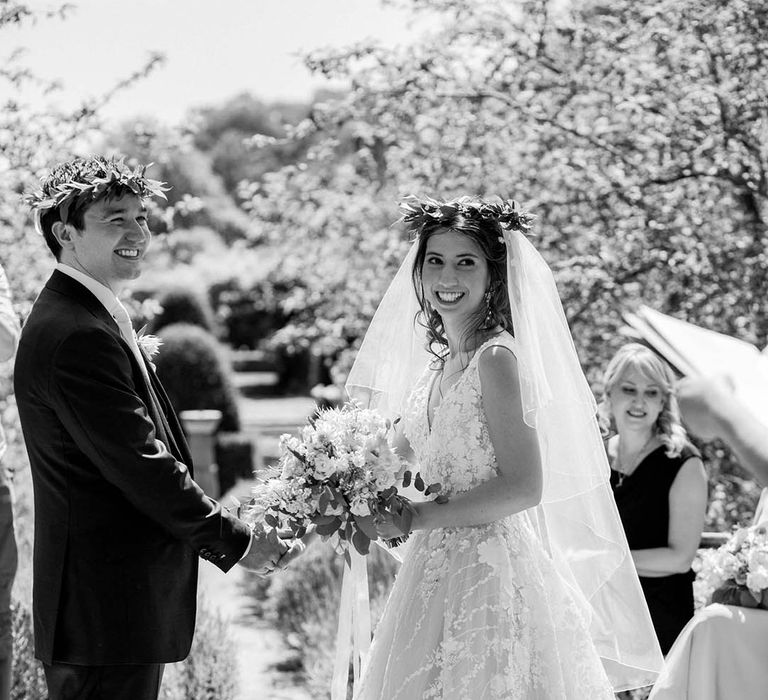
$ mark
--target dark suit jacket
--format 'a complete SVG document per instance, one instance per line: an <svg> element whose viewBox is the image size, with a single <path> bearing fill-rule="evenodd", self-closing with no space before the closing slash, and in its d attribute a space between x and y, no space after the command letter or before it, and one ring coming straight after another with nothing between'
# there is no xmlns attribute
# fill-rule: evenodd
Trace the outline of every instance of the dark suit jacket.
<svg viewBox="0 0 768 700"><path fill-rule="evenodd" d="M40 294L22 330L15 368L15 392L33 477L35 514L33 604L36 656L43 661L91 665L175 662L188 656L195 624L198 553L226 571L240 559L249 541L248 528L205 495L192 478L190 456L179 423L152 369L148 387L139 363L103 305L79 282L56 270Z"/></svg>

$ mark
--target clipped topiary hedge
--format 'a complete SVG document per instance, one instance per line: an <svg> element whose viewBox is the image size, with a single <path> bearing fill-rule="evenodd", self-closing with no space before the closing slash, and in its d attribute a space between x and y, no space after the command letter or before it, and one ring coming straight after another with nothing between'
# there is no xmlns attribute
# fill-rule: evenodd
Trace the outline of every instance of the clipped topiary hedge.
<svg viewBox="0 0 768 700"><path fill-rule="evenodd" d="M157 301L163 309L148 322L148 332L158 334L166 327L180 323L190 324L201 328L212 334L216 334L216 324L213 310L207 297L193 288L182 286L164 288L158 292Z"/></svg>
<svg viewBox="0 0 768 700"><path fill-rule="evenodd" d="M178 323L161 328L158 334L163 343L154 359L158 374L176 411L203 409L218 409L223 415L219 430L225 432L237 432L240 428L236 391L230 377L231 372L222 347L211 333L198 326L187 323Z"/></svg>
<svg viewBox="0 0 768 700"><path fill-rule="evenodd" d="M239 479L250 479L254 478L255 462L254 452L255 447L252 441L245 435L241 433L222 433L217 436L215 447L215 459L218 469L218 474L220 493L224 494L234 486Z"/></svg>
<svg viewBox="0 0 768 700"><path fill-rule="evenodd" d="M209 294L216 316L224 326L228 343L234 348L257 348L266 339L285 324L286 316L280 309L277 298L271 285L264 283L259 283L252 287L244 287L239 278L234 277L210 284Z"/></svg>

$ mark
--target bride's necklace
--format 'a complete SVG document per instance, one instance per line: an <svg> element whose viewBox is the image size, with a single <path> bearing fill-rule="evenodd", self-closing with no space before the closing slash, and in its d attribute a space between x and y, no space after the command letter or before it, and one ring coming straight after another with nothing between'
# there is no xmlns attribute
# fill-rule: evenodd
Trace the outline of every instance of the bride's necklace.
<svg viewBox="0 0 768 700"><path fill-rule="evenodd" d="M651 435L636 454L633 459L629 460L625 464L621 457L621 443L617 447L616 454L613 463L613 470L618 473L617 488L622 486L626 478L633 474L637 467L650 452L649 448L655 440L655 435Z"/></svg>

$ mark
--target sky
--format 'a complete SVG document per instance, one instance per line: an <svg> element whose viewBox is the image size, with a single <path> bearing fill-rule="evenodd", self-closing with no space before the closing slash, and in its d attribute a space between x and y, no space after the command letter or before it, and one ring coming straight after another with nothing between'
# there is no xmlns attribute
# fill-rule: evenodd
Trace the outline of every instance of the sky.
<svg viewBox="0 0 768 700"><path fill-rule="evenodd" d="M152 114L169 123L178 123L190 107L220 103L245 91L265 100L305 100L318 88L331 85L326 79L310 74L301 62L300 52L329 46L342 47L370 37L389 47L409 40L411 20L403 10L383 5L380 0L71 0L75 7L66 20L46 19L33 26L4 30L0 59L16 48L25 49L25 64L42 77L60 80L64 89L56 104L73 107L84 99L96 97L143 65L151 51L163 52L167 61L139 84L115 97L102 113L108 118L121 120L137 114ZM61 3L30 0L26 4L41 9L55 7Z"/></svg>

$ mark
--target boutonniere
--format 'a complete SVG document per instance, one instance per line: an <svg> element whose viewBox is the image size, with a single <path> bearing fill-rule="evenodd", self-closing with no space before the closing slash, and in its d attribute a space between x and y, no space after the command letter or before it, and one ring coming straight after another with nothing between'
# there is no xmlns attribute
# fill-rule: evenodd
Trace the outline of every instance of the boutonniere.
<svg viewBox="0 0 768 700"><path fill-rule="evenodd" d="M157 336L146 333L146 326L145 326L135 333L137 343L142 349L150 360L159 353L160 347L164 342Z"/></svg>

